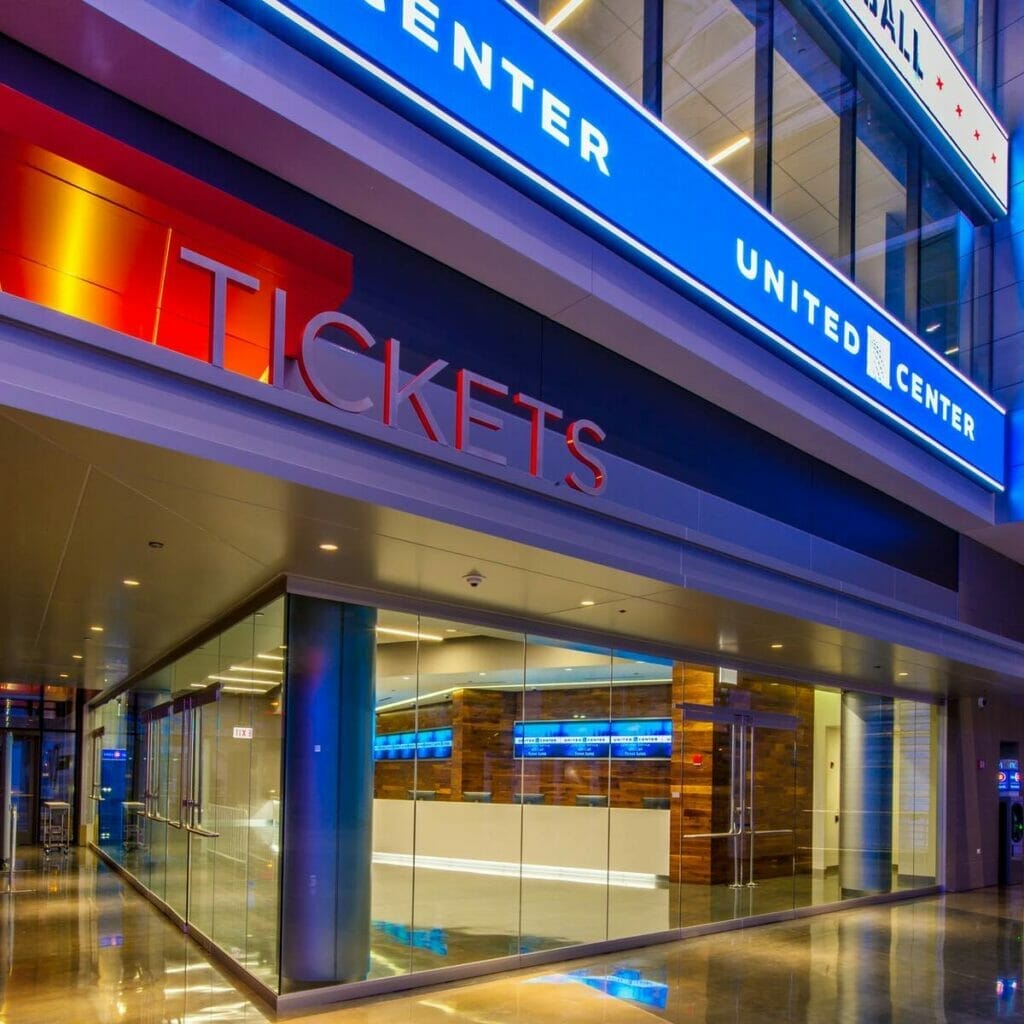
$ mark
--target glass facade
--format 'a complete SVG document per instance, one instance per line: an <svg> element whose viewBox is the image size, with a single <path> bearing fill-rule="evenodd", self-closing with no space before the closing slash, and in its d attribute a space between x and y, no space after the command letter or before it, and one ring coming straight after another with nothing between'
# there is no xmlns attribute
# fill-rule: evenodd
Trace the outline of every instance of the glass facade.
<svg viewBox="0 0 1024 1024"><path fill-rule="evenodd" d="M889 115L885 105L869 87L861 86L856 111L855 215L853 235L854 245L854 278L859 286L900 320L907 322L908 296L907 289L908 251L913 245L908 222L909 157L905 134Z"/></svg>
<svg viewBox="0 0 1024 1024"><path fill-rule="evenodd" d="M838 51L822 33L815 33L784 4L777 4L775 14L772 97L772 127L771 138L772 174L771 208L778 218L832 263L845 264L849 245L839 227L843 224L845 199L841 185L841 123L854 97L851 85L840 69Z"/></svg>
<svg viewBox="0 0 1024 1024"><path fill-rule="evenodd" d="M49 802L68 805L68 815L76 800L76 708L78 691L74 687L40 686L17 683L0 683L0 730L10 737L12 748L11 781L12 799L18 815L17 841L19 845L30 845L44 840L41 830Z"/></svg>
<svg viewBox="0 0 1024 1024"><path fill-rule="evenodd" d="M756 40L758 20L756 0L693 0L687 3L668 3L664 10L664 41L661 62L662 119L677 135L723 171L750 196L754 194L754 139L756 132L755 79Z"/></svg>
<svg viewBox="0 0 1024 1024"><path fill-rule="evenodd" d="M291 691L332 662L323 638L287 625L292 598L282 596L93 711L94 841L176 915L274 992L330 984L334 962L357 962L339 982L379 979L843 901L854 897L936 884L940 761L938 708L925 702L859 695L752 673L732 673L659 655L584 645L451 619L369 608L362 617L374 657L362 664L341 646L339 723L361 706L372 720L372 749L347 768L328 801L346 807L365 779L368 800L361 841L338 846L370 883L313 909L338 949L324 979L298 981L283 964L298 941L277 909L297 857L295 822L328 793L289 781L295 751L282 781L282 745L310 742L309 722L290 721ZM352 628L344 606L324 601L331 630Z"/></svg>
<svg viewBox="0 0 1024 1024"><path fill-rule="evenodd" d="M970 264L975 228L927 167L913 137L798 0L666 0L613 4L608 0L544 0L538 9L542 21L662 120L682 139L941 354L989 387L987 365L971 359L970 304L972 285ZM926 9L985 94L991 92L995 6L982 0L928 0Z"/></svg>
<svg viewBox="0 0 1024 1024"><path fill-rule="evenodd" d="M91 755L92 837L99 848L131 874L183 922L206 937L263 984L276 991L279 976L278 921L281 796L281 695L284 678L284 601L283 597L238 622L93 712L90 730Z"/></svg>

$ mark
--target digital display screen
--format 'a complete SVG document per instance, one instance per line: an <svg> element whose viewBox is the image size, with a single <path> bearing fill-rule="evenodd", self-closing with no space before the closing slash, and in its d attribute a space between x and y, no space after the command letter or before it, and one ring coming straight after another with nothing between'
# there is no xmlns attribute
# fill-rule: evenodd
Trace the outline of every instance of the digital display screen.
<svg viewBox="0 0 1024 1024"><path fill-rule="evenodd" d="M393 733L376 736L374 742L374 760L384 760L441 759L452 757L453 731L451 727L436 729Z"/></svg>
<svg viewBox="0 0 1024 1024"><path fill-rule="evenodd" d="M126 761L126 749L103 749L101 752L101 761Z"/></svg>
<svg viewBox="0 0 1024 1024"><path fill-rule="evenodd" d="M515 723L514 732L514 753L516 758L533 759L562 758L566 759L609 758L631 760L671 759L672 750L672 719L651 719L581 720L569 720Z"/></svg>
<svg viewBox="0 0 1024 1024"><path fill-rule="evenodd" d="M1003 794L1021 794L1021 779L1020 764L1018 759L1001 759L998 763L997 779L998 783L998 793Z"/></svg>

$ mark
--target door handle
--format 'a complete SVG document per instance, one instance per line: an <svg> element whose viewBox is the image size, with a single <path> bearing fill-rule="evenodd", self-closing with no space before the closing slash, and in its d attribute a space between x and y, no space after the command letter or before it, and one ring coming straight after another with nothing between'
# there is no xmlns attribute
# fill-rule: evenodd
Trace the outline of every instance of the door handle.
<svg viewBox="0 0 1024 1024"><path fill-rule="evenodd" d="M186 825L185 827L186 831L198 836L206 838L220 838L220 833L204 829L200 827Z"/></svg>

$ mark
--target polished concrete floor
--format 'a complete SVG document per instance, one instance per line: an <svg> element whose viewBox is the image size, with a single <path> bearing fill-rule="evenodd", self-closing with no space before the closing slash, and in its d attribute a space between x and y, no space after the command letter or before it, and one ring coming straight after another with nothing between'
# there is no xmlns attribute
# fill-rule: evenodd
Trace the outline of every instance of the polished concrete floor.
<svg viewBox="0 0 1024 1024"><path fill-rule="evenodd" d="M296 1019L335 1024L612 1024L671 1022L969 1022L1024 1018L1024 895L1019 888L921 899L732 932L512 974L350 1006ZM28 864L14 875L13 892L7 893L7 875L0 883L0 1024L63 1024L264 1022L273 1017L204 956L199 948L87 852L78 851L70 857Z"/></svg>

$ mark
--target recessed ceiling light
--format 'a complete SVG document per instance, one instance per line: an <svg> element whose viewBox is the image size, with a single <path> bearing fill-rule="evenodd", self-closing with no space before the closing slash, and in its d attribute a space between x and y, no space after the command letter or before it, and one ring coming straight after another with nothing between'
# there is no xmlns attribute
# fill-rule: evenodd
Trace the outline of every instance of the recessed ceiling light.
<svg viewBox="0 0 1024 1024"><path fill-rule="evenodd" d="M908 677L909 673L904 671L898 673L898 678L903 678Z"/></svg>
<svg viewBox="0 0 1024 1024"><path fill-rule="evenodd" d="M709 166L715 166L745 147L752 141L749 135L744 135L706 159Z"/></svg>
<svg viewBox="0 0 1024 1024"><path fill-rule="evenodd" d="M404 676L402 676L403 681L408 681L412 678L410 676L406 675Z"/></svg>
<svg viewBox="0 0 1024 1024"><path fill-rule="evenodd" d="M477 674L481 677L483 677L487 675L487 673L485 672L480 672Z"/></svg>
<svg viewBox="0 0 1024 1024"><path fill-rule="evenodd" d="M456 629L449 628L445 628L445 633L452 634L457 633Z"/></svg>
<svg viewBox="0 0 1024 1024"><path fill-rule="evenodd" d="M236 672L246 672L273 675L282 675L284 670L264 668L262 667L235 665L230 666L229 671Z"/></svg>
<svg viewBox="0 0 1024 1024"><path fill-rule="evenodd" d="M784 644L780 643L774 643L770 645L772 650L778 650L783 649Z"/></svg>
<svg viewBox="0 0 1024 1024"><path fill-rule="evenodd" d="M130 587L135 587L140 586L140 581L136 580L132 578L126 578L122 581L124 585Z"/></svg>
<svg viewBox="0 0 1024 1024"><path fill-rule="evenodd" d="M65 679L69 678L69 674L67 673L60 673L58 678Z"/></svg>
<svg viewBox="0 0 1024 1024"><path fill-rule="evenodd" d="M83 655L79 653L76 653L72 655L73 660L81 660L83 659Z"/></svg>
<svg viewBox="0 0 1024 1024"><path fill-rule="evenodd" d="M931 334L939 330L942 326L941 321L936 321L929 324L925 329L925 333Z"/></svg>
<svg viewBox="0 0 1024 1024"><path fill-rule="evenodd" d="M592 600L581 600L580 605L586 607L590 607L595 605L595 602Z"/></svg>
<svg viewBox="0 0 1024 1024"><path fill-rule="evenodd" d="M324 552L333 553L339 551L338 545L333 543L326 542L319 545L319 549Z"/></svg>
<svg viewBox="0 0 1024 1024"><path fill-rule="evenodd" d="M91 631L97 633L104 633L104 627L99 625L94 625L89 627Z"/></svg>
<svg viewBox="0 0 1024 1024"><path fill-rule="evenodd" d="M377 626L375 631L380 634L439 642L443 641L443 637L437 635L401 629Z"/></svg>
<svg viewBox="0 0 1024 1024"><path fill-rule="evenodd" d="M581 7L586 0L569 0L546 22L546 27L551 31L557 30L564 21L580 7Z"/></svg>

